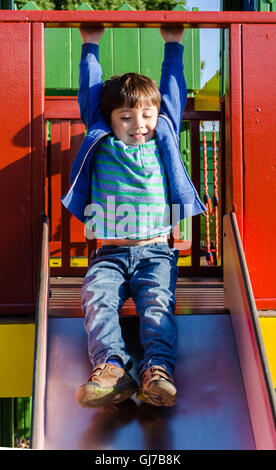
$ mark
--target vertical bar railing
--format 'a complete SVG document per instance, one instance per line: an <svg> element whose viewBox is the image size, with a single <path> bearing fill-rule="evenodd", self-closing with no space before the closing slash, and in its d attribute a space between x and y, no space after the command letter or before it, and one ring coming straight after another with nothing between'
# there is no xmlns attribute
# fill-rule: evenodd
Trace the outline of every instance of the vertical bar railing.
<svg viewBox="0 0 276 470"><path fill-rule="evenodd" d="M200 120L191 120L191 154L192 162L191 166L192 174L192 180L195 187L200 195ZM200 216L192 217L192 271L195 272L200 265Z"/></svg>
<svg viewBox="0 0 276 470"><path fill-rule="evenodd" d="M199 194L201 193L201 175L200 171L201 153L201 136L200 127L202 121L221 122L221 111L198 111L194 110L194 100L190 98L186 106L183 116L183 120L190 121L191 137L191 177L194 185ZM191 266L179 266L179 276L203 276L218 277L222 275L222 266L205 266L201 265L201 259L200 244L202 235L201 233L200 218L203 217L199 215L192 218L192 245ZM222 160L223 143L221 139L223 137L220 133L220 160ZM223 201L221 201L221 214L223 209ZM219 178L219 185L221 185L221 178ZM221 191L220 192L220 196L222 196Z"/></svg>

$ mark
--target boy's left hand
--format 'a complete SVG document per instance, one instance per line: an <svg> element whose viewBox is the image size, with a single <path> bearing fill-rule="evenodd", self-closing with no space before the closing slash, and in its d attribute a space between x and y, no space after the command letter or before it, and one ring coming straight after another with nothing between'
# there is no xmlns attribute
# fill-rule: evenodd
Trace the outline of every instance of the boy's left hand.
<svg viewBox="0 0 276 470"><path fill-rule="evenodd" d="M166 43L171 42L177 42L181 43L184 34L185 28L181 25L173 27L167 26L168 25L165 25L161 26L160 31L161 35Z"/></svg>

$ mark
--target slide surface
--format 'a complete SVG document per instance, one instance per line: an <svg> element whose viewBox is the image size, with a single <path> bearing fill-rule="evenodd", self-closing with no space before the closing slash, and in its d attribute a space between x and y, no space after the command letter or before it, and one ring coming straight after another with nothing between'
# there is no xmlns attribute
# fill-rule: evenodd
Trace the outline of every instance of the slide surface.
<svg viewBox="0 0 276 470"><path fill-rule="evenodd" d="M90 375L91 369L87 356L87 340L83 325L83 318L50 318L48 325L48 339L45 417L45 449L110 449L114 450L157 449L161 450L183 449L255 449L254 442L244 390L230 317L227 313L219 315L176 315L179 334L179 347L175 378L179 394L177 405L171 408L157 408L130 399L122 404L92 409L81 408L75 400L74 394L79 385L85 382ZM136 334L139 327L137 317L121 317L121 323L124 335L130 346L129 350L137 361L142 352Z"/></svg>

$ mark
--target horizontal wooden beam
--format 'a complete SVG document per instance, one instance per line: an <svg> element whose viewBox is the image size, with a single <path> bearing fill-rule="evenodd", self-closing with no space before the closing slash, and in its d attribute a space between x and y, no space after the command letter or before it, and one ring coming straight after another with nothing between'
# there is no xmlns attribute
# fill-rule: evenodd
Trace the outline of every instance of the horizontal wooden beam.
<svg viewBox="0 0 276 470"><path fill-rule="evenodd" d="M276 23L276 12L243 12L239 11L229 12L224 12L156 11L124 11L120 10L114 11L34 11L22 10L18 11L0 10L0 22L6 22L10 23L19 22L35 22L44 23L46 27L78 27L81 25L97 25L101 24L107 27L130 28L128 27L158 28L163 24L182 24L188 28L227 28L232 24L271 24Z"/></svg>
<svg viewBox="0 0 276 470"><path fill-rule="evenodd" d="M77 96L45 96L45 108L44 119L80 119L80 114L79 107L77 101ZM194 101L193 98L188 98L187 104L185 110L183 114L183 120L217 121L220 120L220 111L194 111L193 106Z"/></svg>

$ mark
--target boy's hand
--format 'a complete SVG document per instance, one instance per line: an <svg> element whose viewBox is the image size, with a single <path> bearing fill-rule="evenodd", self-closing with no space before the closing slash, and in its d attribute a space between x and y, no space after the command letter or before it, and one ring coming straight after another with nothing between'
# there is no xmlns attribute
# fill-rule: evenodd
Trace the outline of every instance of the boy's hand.
<svg viewBox="0 0 276 470"><path fill-rule="evenodd" d="M100 27L80 27L79 29L81 37L82 37L83 43L90 43L99 44L99 41L103 35L106 28L98 26Z"/></svg>
<svg viewBox="0 0 276 470"><path fill-rule="evenodd" d="M184 34L185 28L181 26L170 27L163 25L160 29L161 36L162 36L165 42L165 43L172 42L177 42L181 43Z"/></svg>

